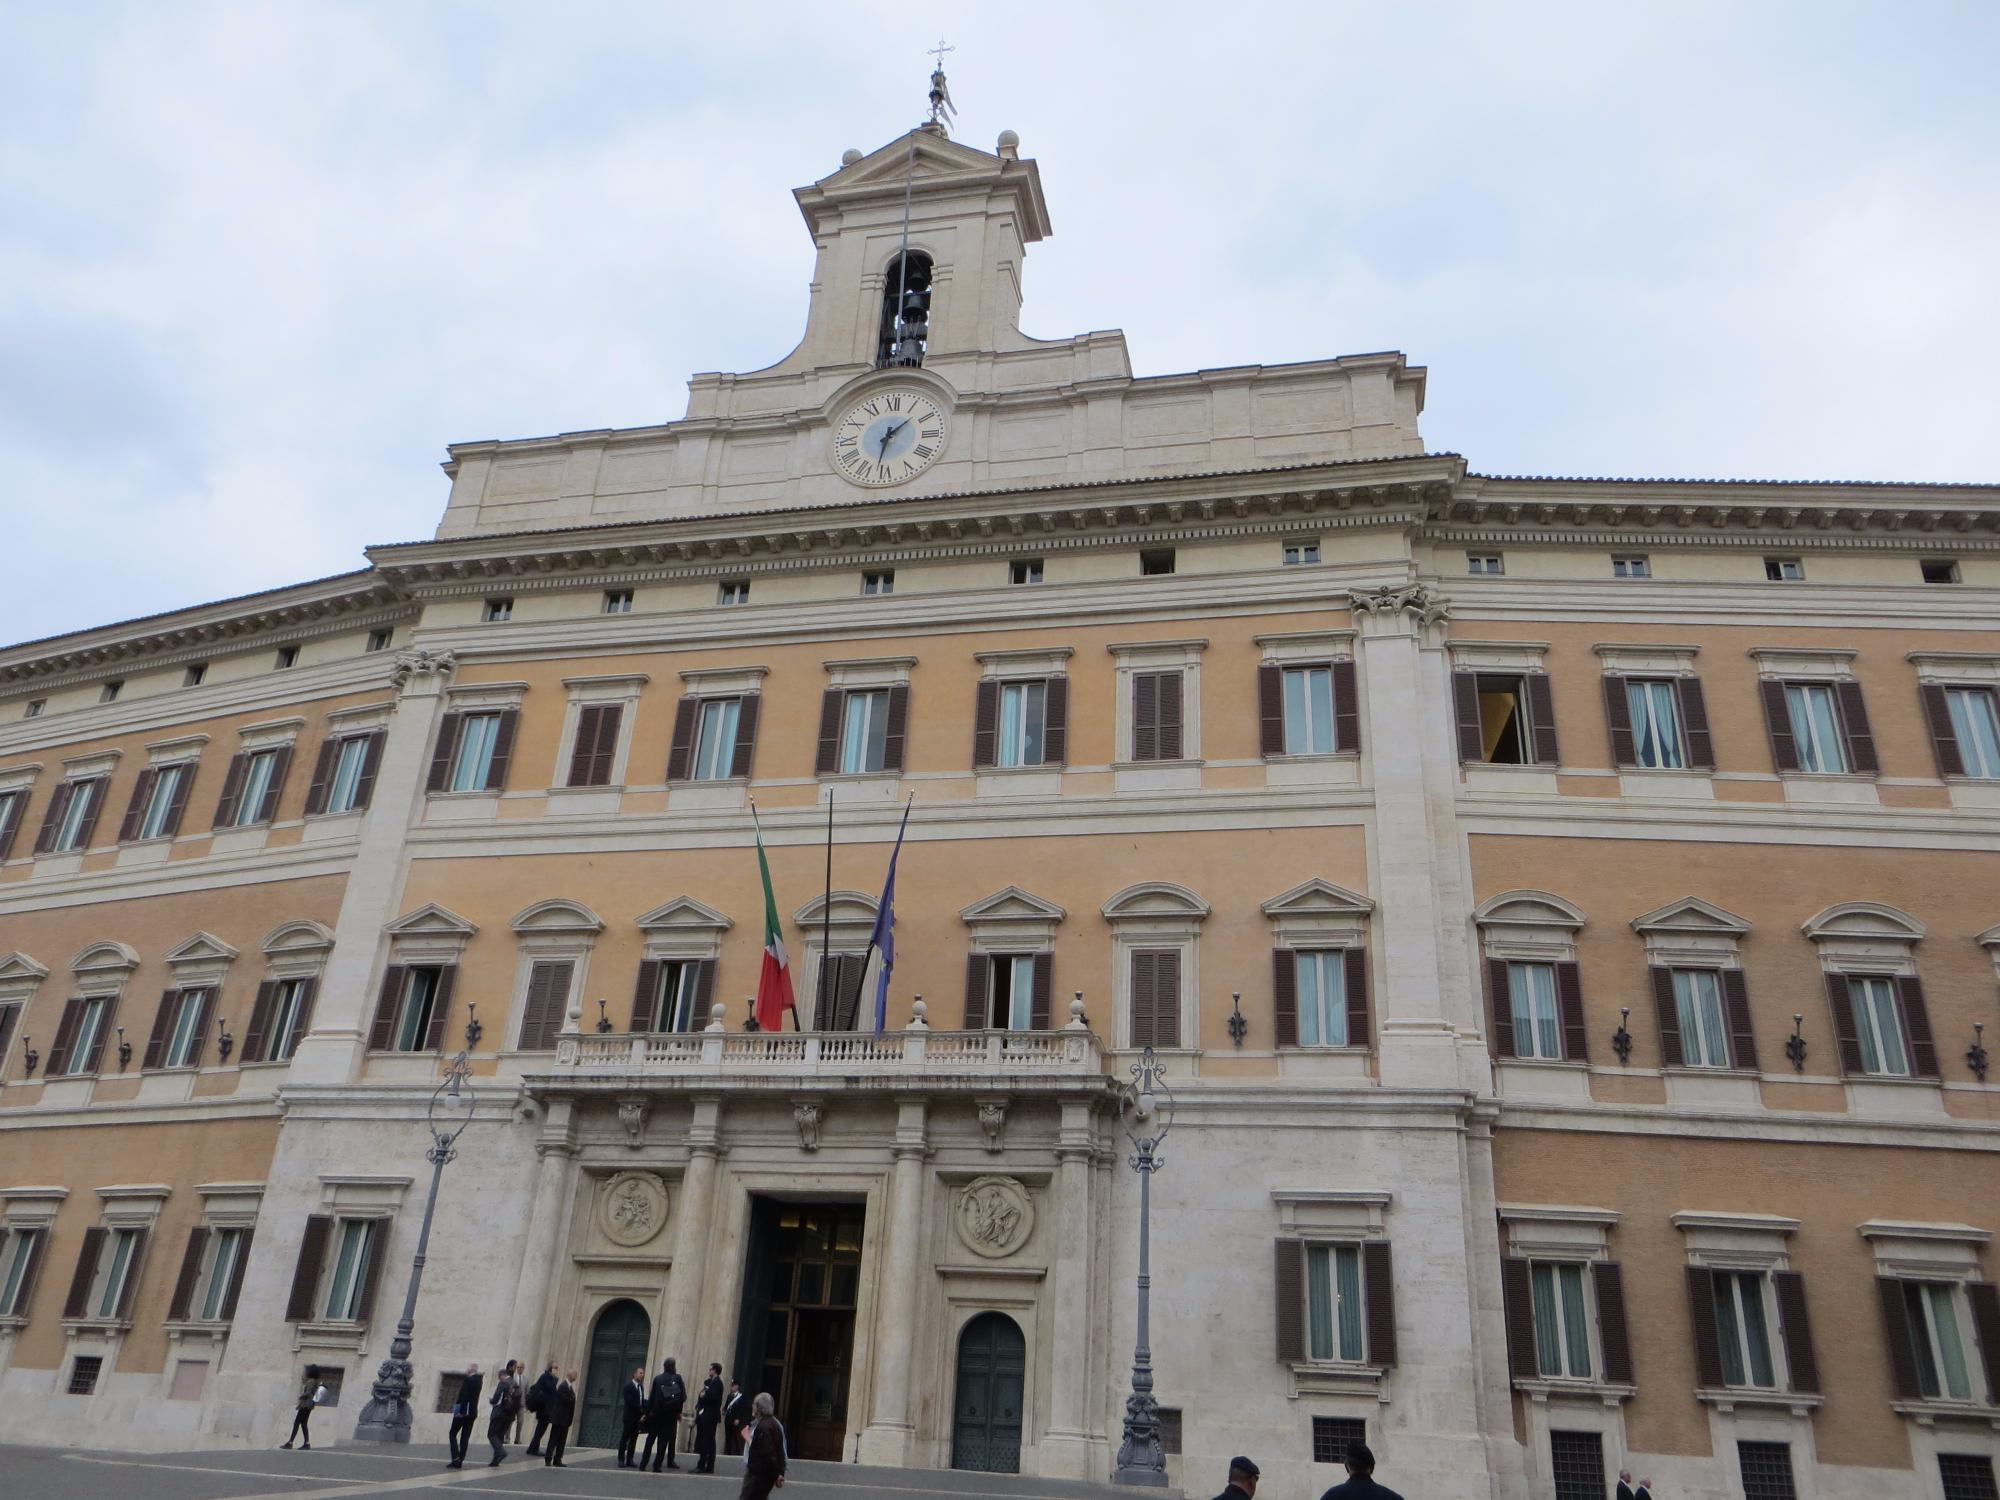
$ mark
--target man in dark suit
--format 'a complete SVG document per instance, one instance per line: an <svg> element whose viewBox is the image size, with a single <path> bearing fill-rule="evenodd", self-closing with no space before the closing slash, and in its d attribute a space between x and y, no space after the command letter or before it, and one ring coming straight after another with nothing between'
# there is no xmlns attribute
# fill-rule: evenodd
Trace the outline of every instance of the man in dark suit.
<svg viewBox="0 0 2000 1500"><path fill-rule="evenodd" d="M724 1452L732 1457L742 1454L744 1447L743 1431L752 1421L752 1408L750 1398L742 1392L738 1381L731 1379L723 1408Z"/></svg>
<svg viewBox="0 0 2000 1500"><path fill-rule="evenodd" d="M1627 1469L1620 1469L1615 1492L1615 1500L1635 1500L1635 1495L1632 1486L1632 1473Z"/></svg>
<svg viewBox="0 0 2000 1500"><path fill-rule="evenodd" d="M674 1359L667 1358L659 1375L653 1379L648 1402L647 1441L639 1464L643 1468L650 1464L654 1472L660 1472L663 1460L666 1467L679 1468L674 1459L678 1422L686 1403L685 1380L677 1373Z"/></svg>
<svg viewBox="0 0 2000 1500"><path fill-rule="evenodd" d="M536 1426L532 1437L525 1450L526 1456L543 1456L543 1443L551 1422L548 1404L559 1382L558 1368L552 1360L533 1384L528 1387L524 1399L525 1410L536 1418Z"/></svg>
<svg viewBox="0 0 2000 1500"><path fill-rule="evenodd" d="M1639 1482L1635 1494L1635 1500L1652 1500L1652 1493L1650 1483L1650 1477L1642 1477Z"/></svg>
<svg viewBox="0 0 2000 1500"><path fill-rule="evenodd" d="M570 1371L566 1377L558 1381L543 1410L548 1422L548 1434L544 1454L545 1466L566 1466L563 1461L568 1433L575 1417L577 1400L575 1371Z"/></svg>
<svg viewBox="0 0 2000 1500"><path fill-rule="evenodd" d="M1249 1500L1255 1494L1260 1473L1258 1466L1250 1458L1239 1456L1231 1460L1228 1473L1228 1482L1224 1491L1214 1500Z"/></svg>
<svg viewBox="0 0 2000 1500"><path fill-rule="evenodd" d="M635 1367L631 1375L620 1389L622 1425L618 1456L618 1468L635 1468L634 1459L642 1417L646 1404L643 1367Z"/></svg>
<svg viewBox="0 0 2000 1500"><path fill-rule="evenodd" d="M452 1406L448 1440L450 1455L449 1468L462 1468L470 1436L479 1411L483 1386L483 1377L477 1364L473 1363L468 1366Z"/></svg>
<svg viewBox="0 0 2000 1500"><path fill-rule="evenodd" d="M1373 1476L1375 1460L1371 1450L1362 1441L1349 1444L1345 1458L1345 1466L1350 1477L1347 1481L1324 1492L1320 1500L1403 1500L1399 1494L1375 1482Z"/></svg>
<svg viewBox="0 0 2000 1500"><path fill-rule="evenodd" d="M745 1473L738 1500L767 1500L773 1488L783 1485L788 1460L783 1429L774 1415L774 1400L769 1394L760 1392L752 1403L753 1423L745 1457Z"/></svg>
<svg viewBox="0 0 2000 1500"><path fill-rule="evenodd" d="M697 1460L694 1473L711 1474L715 1472L716 1450L716 1428L722 1419L723 1391L719 1364L712 1363L695 1404L695 1452Z"/></svg>

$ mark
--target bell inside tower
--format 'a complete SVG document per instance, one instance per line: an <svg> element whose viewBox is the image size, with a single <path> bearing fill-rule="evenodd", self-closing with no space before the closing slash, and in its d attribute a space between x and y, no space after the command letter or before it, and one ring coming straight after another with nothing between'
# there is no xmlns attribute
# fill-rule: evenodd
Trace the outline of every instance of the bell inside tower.
<svg viewBox="0 0 2000 1500"><path fill-rule="evenodd" d="M890 261L886 270L876 368L921 366L927 345L932 283L932 261L921 251L902 251Z"/></svg>

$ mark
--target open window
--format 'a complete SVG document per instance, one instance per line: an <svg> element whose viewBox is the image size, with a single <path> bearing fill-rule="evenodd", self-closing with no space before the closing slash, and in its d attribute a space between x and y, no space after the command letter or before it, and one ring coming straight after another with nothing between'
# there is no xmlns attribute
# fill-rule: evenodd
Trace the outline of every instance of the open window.
<svg viewBox="0 0 2000 1500"><path fill-rule="evenodd" d="M1498 765L1555 765L1559 760L1550 678L1543 672L1464 670L1453 673L1459 756L1462 763Z"/></svg>

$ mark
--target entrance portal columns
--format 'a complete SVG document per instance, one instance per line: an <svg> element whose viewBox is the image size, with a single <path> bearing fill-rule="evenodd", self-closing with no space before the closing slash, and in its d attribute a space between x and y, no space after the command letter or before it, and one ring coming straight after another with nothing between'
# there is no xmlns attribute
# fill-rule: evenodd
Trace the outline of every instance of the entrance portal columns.
<svg viewBox="0 0 2000 1500"><path fill-rule="evenodd" d="M1040 1472L1046 1476L1080 1479L1100 1477L1090 1447L1088 1408L1091 1362L1088 1356L1091 1327L1091 1161L1094 1150L1093 1105L1088 1101L1065 1101L1061 1107L1054 1197L1051 1277L1055 1344L1046 1363L1050 1387L1049 1424L1039 1444Z"/></svg>
<svg viewBox="0 0 2000 1500"><path fill-rule="evenodd" d="M873 1406L870 1419L860 1436L858 1460L863 1463L902 1467L912 1463L914 1427L910 1415L910 1375L919 1313L926 1300L918 1294L918 1262L922 1231L925 1161L929 1153L927 1137L927 1101L920 1097L899 1101L883 1273L875 1295L878 1334Z"/></svg>
<svg viewBox="0 0 2000 1500"><path fill-rule="evenodd" d="M697 1364L707 1255L712 1233L714 1184L720 1148L721 1100L713 1097L696 1097L688 1131L689 1159L679 1192L680 1222L668 1284L660 1346L664 1354L676 1356L686 1380L694 1387L706 1368Z"/></svg>
<svg viewBox="0 0 2000 1500"><path fill-rule="evenodd" d="M548 1337L549 1292L563 1281L557 1262L573 1194L571 1168L577 1153L574 1129L575 1102L566 1098L547 1101L542 1132L535 1147L539 1159L527 1233L513 1304L515 1322L505 1341L506 1347L524 1349L536 1371L560 1344Z"/></svg>

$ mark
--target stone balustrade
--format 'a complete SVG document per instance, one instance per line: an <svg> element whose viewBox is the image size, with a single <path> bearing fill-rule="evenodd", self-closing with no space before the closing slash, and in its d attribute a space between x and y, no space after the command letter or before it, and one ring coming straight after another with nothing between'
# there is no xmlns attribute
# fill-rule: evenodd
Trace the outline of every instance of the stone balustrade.
<svg viewBox="0 0 2000 1500"><path fill-rule="evenodd" d="M713 1026L705 1032L682 1034L564 1034L558 1042L553 1070L558 1077L681 1075L697 1072L800 1081L822 1076L925 1074L987 1074L1086 1075L1102 1072L1102 1051L1098 1038L1080 1023L1051 1031L937 1031L921 1026L883 1034L827 1032L730 1033Z"/></svg>

